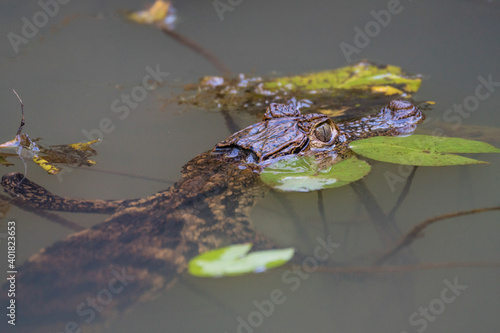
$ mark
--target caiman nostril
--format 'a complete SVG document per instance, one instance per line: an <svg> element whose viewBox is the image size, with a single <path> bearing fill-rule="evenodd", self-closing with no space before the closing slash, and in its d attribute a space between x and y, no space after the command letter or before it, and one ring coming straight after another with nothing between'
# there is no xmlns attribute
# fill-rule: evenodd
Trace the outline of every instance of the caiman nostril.
<svg viewBox="0 0 500 333"><path fill-rule="evenodd" d="M411 117L416 115L421 114L420 110L417 108L411 103L407 101L399 100L393 100L388 104L386 108L390 110L391 117L395 120L399 120Z"/></svg>
<svg viewBox="0 0 500 333"><path fill-rule="evenodd" d="M390 110L395 112L405 110L410 110L416 108L411 103L407 101L398 100L394 100L390 102L388 106Z"/></svg>

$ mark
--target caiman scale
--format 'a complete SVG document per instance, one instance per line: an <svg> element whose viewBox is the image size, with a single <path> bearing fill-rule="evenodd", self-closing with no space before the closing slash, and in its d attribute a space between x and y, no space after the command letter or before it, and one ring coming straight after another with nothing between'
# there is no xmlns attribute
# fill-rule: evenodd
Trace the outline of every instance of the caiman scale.
<svg viewBox="0 0 500 333"><path fill-rule="evenodd" d="M349 151L348 144L354 140L380 135L409 135L424 118L423 114L409 102L394 100L374 115L343 123L335 123L323 114L302 114L294 107L281 104L271 104L261 121L238 132L216 145L212 150L199 155L183 166L182 177L173 187L144 199L128 200L89 200L64 198L53 194L17 173L6 174L2 179L2 185L7 192L31 207L56 211L112 214L105 222L86 230L73 234L36 254L20 267L17 277L18 330L29 332L63 331L68 322L74 322L79 329L91 331L108 321L110 317L152 297L175 282L177 277L184 272L189 259L202 252L234 243L251 242L258 249L275 247L273 241L253 228L249 218L250 210L257 200L264 195L265 187L259 180L259 171L268 164L290 156L314 154L319 160L333 163ZM117 290L110 303L98 311L86 302L100 290ZM6 295L7 284L1 294Z"/></svg>

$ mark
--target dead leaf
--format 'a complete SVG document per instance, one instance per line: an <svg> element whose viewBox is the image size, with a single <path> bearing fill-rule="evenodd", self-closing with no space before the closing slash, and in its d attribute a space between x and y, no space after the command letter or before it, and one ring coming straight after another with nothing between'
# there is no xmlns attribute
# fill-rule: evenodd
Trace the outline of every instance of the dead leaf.
<svg viewBox="0 0 500 333"><path fill-rule="evenodd" d="M162 21L166 18L169 11L171 7L171 2L169 1L157 0L155 3L145 10L139 11L134 12L128 15L128 19L140 24L152 24L157 23Z"/></svg>
<svg viewBox="0 0 500 333"><path fill-rule="evenodd" d="M6 157L18 156L31 158L34 162L45 170L50 174L56 174L61 171L61 168L52 164L59 164L67 166L80 166L84 165L89 166L96 164L96 162L88 158L98 153L90 146L100 140L95 140L88 142L65 145L56 145L45 147L38 143L39 139L31 139L27 134L21 133L25 123L24 114L24 107L22 101L16 92L14 91L21 104L22 119L15 138L0 145L0 149L12 148L16 150L17 154L5 153L0 153L0 164L7 166L14 165L6 160Z"/></svg>

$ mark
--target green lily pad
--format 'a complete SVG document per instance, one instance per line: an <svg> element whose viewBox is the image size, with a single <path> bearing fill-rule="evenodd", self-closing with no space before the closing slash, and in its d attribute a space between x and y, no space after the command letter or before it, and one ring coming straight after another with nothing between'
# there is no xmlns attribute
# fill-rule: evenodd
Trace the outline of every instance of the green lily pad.
<svg viewBox="0 0 500 333"><path fill-rule="evenodd" d="M370 172L371 168L369 164L353 156L352 157L321 170L318 170L313 157L297 157L280 161L264 169L260 176L262 181L269 186L275 189L283 191L287 191L306 192L343 186L360 179Z"/></svg>
<svg viewBox="0 0 500 333"><path fill-rule="evenodd" d="M459 138L440 137L423 135L413 135L409 137L376 137L355 141L351 143L350 148L355 152L363 156L376 160L399 164L425 166L439 166L460 165L488 163L486 162L451 154L452 153L500 153L499 149L487 143Z"/></svg>
<svg viewBox="0 0 500 333"><path fill-rule="evenodd" d="M195 257L189 261L188 270L191 275L202 277L215 277L240 275L250 273L258 273L268 269L280 266L289 261L294 256L294 248L289 248L273 250L258 251L247 254L252 246L251 243L234 245L206 252Z"/></svg>

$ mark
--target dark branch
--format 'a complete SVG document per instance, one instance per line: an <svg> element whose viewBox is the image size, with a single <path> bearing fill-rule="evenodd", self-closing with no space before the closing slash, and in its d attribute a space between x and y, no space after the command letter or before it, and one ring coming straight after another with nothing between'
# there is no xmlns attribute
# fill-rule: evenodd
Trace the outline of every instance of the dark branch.
<svg viewBox="0 0 500 333"><path fill-rule="evenodd" d="M485 212L489 211L500 210L500 206L496 206L494 207L488 207L476 209L445 214L428 219L420 223L415 226L390 250L379 259L377 260L376 264L379 265L383 264L388 259L396 253L410 244L421 234L423 230L432 224L436 222L448 219L455 217L468 215Z"/></svg>
<svg viewBox="0 0 500 333"><path fill-rule="evenodd" d="M212 53L208 50L204 48L194 41L172 29L162 22L158 24L158 27L165 33L180 43L194 51L199 54L207 60L224 75L230 75L231 71Z"/></svg>
<svg viewBox="0 0 500 333"><path fill-rule="evenodd" d="M22 115L21 123L18 130L16 135L20 135L22 131L23 126L25 125L24 108L23 103L20 97L17 92L13 89L13 91L19 100L21 105L21 109Z"/></svg>

